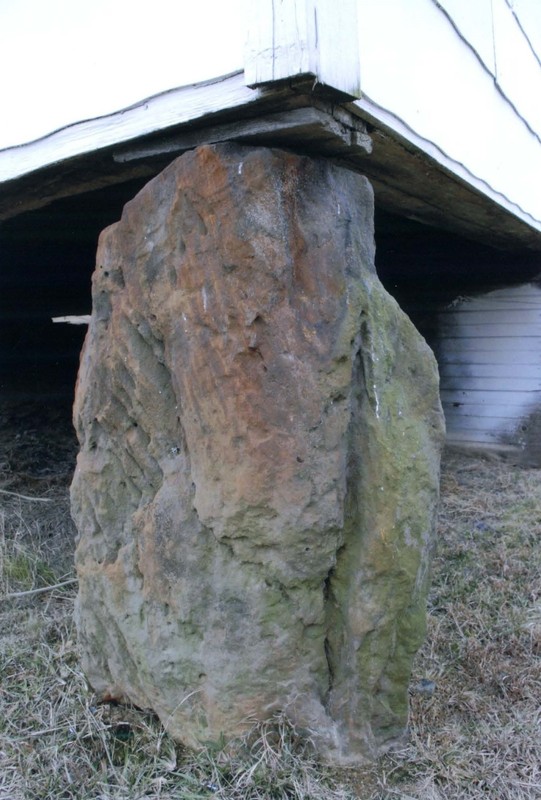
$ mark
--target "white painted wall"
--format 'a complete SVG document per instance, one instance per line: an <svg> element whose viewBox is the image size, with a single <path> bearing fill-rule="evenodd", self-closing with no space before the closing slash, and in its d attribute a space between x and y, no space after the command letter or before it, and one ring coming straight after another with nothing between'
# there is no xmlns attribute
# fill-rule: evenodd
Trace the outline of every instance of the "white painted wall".
<svg viewBox="0 0 541 800"><path fill-rule="evenodd" d="M541 231L541 194L539 187L541 162L541 1L532 0L393 0L359 0L359 42L362 98L357 104L362 111L426 152L451 171Z"/></svg>
<svg viewBox="0 0 541 800"><path fill-rule="evenodd" d="M0 149L34 140L69 124L118 111L146 98L172 88L208 80L243 68L243 51L246 32L240 0L89 0L0 0Z"/></svg>

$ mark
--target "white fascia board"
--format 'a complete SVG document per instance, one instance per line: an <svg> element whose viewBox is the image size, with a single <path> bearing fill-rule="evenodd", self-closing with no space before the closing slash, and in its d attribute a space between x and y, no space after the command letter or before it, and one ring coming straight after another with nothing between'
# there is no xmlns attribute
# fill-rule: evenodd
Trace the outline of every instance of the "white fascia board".
<svg viewBox="0 0 541 800"><path fill-rule="evenodd" d="M255 87L289 79L312 76L315 82L329 87L353 99L360 97L359 74L359 45L357 33L357 0L262 0L247 3L248 36L245 51L245 79L248 86Z"/></svg>
<svg viewBox="0 0 541 800"><path fill-rule="evenodd" d="M18 178L35 170L75 157L160 131L179 124L197 120L216 112L250 104L260 98L261 93L245 86L244 72L240 71L214 80L167 91L112 114L76 123L63 128L34 141L0 150L0 183Z"/></svg>

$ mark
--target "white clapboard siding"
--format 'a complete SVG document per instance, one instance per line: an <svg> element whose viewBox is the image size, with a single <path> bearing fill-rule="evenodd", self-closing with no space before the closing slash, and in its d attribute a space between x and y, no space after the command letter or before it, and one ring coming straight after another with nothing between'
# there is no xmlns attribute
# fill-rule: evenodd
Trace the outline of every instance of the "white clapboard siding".
<svg viewBox="0 0 541 800"><path fill-rule="evenodd" d="M448 308L440 311L443 316L454 314L457 307L460 307L460 313L475 313L479 311L512 310L517 310L517 304L520 303L520 309L529 310L534 310L538 308L535 300L529 293L517 291L511 298L502 295L498 292L490 293L495 295L494 298L488 298L481 296L476 298L468 297L461 297L453 302Z"/></svg>
<svg viewBox="0 0 541 800"><path fill-rule="evenodd" d="M516 338L506 337L486 337L482 336L469 338L459 337L439 337L438 344L443 354L485 353L496 352L509 352L513 354L525 353L529 352L538 353L538 340L534 337L522 337L518 342Z"/></svg>
<svg viewBox="0 0 541 800"><path fill-rule="evenodd" d="M505 426L512 417L509 417L509 406L494 405L482 406L471 405L457 408L451 406L447 406L446 411L446 417L447 425L462 426L465 430L471 428L480 429L484 429L498 425ZM488 423L487 420L493 420Z"/></svg>
<svg viewBox="0 0 541 800"><path fill-rule="evenodd" d="M494 309L487 307L480 309L470 309L466 307L461 311L445 311L440 314L440 321L442 328L446 326L453 326L456 330L456 323L472 325L496 325L501 328L502 324L508 325L512 324L529 325L533 323L541 323L541 309L532 304L531 307L525 306L518 308L511 306Z"/></svg>
<svg viewBox="0 0 541 800"><path fill-rule="evenodd" d="M489 384L485 383L485 379L494 379L498 381L497 388L501 385L501 368L502 362L498 363L474 363L470 366L466 368L468 373L474 373L481 385L485 389L490 388ZM525 366L528 366L528 380L534 380L538 383L541 383L541 361L537 360L537 362L531 365L522 363L518 363L506 364L507 377L515 379L515 381L521 381L525 380ZM447 381L457 378L462 378L465 373L465 367L464 363L451 363L447 362L445 369L445 373ZM447 382L447 389L451 388ZM515 388L518 386L515 382Z"/></svg>
<svg viewBox="0 0 541 800"><path fill-rule="evenodd" d="M522 392L526 393L528 392L541 391L541 381L538 377L531 378L528 374L520 378L510 377L506 374L504 378L500 372L500 377L484 377L470 374L472 370L466 369L462 376L449 376L445 374L440 380L441 388L448 391L463 391L464 381L467 380L470 391L481 391L498 392L505 384L513 393ZM526 365L524 371L529 370ZM505 368L500 365L500 370Z"/></svg>
<svg viewBox="0 0 541 800"><path fill-rule="evenodd" d="M459 332L456 338L466 338L470 339L478 336L500 338L529 338L541 336L541 323L522 324L518 323L497 324L493 323L482 325L470 325L467 317L458 329ZM457 330L457 326L444 323L441 326L442 336L456 334Z"/></svg>
<svg viewBox="0 0 541 800"><path fill-rule="evenodd" d="M478 447L486 444L496 448L500 443L506 450L508 446L506 442L501 441L502 437L501 434L491 431L470 431L466 432L458 431L453 434L454 444L463 444L467 446L474 445L472 446ZM475 441L472 443L473 434L475 434Z"/></svg>
<svg viewBox="0 0 541 800"><path fill-rule="evenodd" d="M491 366L509 363L509 353L505 350L479 351L474 351L454 352L447 352L439 357L440 366L445 363L449 368L448 374L454 374L452 368L455 366L463 370L463 364L482 367ZM522 350L514 354L513 365L522 372L527 365L541 365L541 352L533 350Z"/></svg>
<svg viewBox="0 0 541 800"><path fill-rule="evenodd" d="M476 297L460 298L439 313L436 349L440 370L441 399L446 418L448 443L460 446L500 448L507 453L510 449L516 458L541 464L541 447L536 430L541 409L541 284L530 283L496 290Z"/></svg>
<svg viewBox="0 0 541 800"><path fill-rule="evenodd" d="M503 390L481 391L459 390L441 389L441 397L444 405L453 404L455 408L463 405L485 407L490 407L494 404L507 407L508 411L507 416L515 416L517 412L511 409L521 409L538 400L541 402L541 390L526 391L522 390L518 391L511 388ZM464 377L464 384L468 384L468 378Z"/></svg>

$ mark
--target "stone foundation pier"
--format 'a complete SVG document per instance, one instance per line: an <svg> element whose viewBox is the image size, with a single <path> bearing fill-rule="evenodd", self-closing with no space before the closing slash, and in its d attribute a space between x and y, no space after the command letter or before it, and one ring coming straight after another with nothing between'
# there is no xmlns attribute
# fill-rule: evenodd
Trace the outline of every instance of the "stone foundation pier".
<svg viewBox="0 0 541 800"><path fill-rule="evenodd" d="M74 411L80 449L72 490L72 507L79 534L76 558L80 586L76 618L86 675L98 695L155 710L174 737L191 747L239 733L279 711L310 733L322 758L334 764L356 764L402 737L408 714L407 692L412 659L424 637L426 597L438 491L443 426L436 363L426 343L380 283L374 270L373 192L366 178L331 163L278 150L225 144L198 148L179 157L126 205L121 220L101 233L93 282L93 311L81 360Z"/></svg>

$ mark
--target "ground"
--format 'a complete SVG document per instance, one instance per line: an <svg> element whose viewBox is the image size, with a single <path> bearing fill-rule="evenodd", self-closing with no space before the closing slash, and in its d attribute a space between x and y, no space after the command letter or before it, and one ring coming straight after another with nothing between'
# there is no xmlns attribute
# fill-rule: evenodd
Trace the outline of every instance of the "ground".
<svg viewBox="0 0 541 800"><path fill-rule="evenodd" d="M77 449L67 404L58 401L38 403L27 401L0 406L0 730L0 800L75 798L79 800L162 799L279 800L460 800L464 799L529 800L541 797L541 577L541 471L477 457L446 453L443 464L441 509L428 614L428 636L412 675L409 737L402 748L364 769L333 772L315 763L307 748L282 719L252 731L234 758L216 748L195 756L173 743L153 716L137 709L97 703L80 670L72 617L76 586L72 563L75 534L69 515L68 490Z"/></svg>

